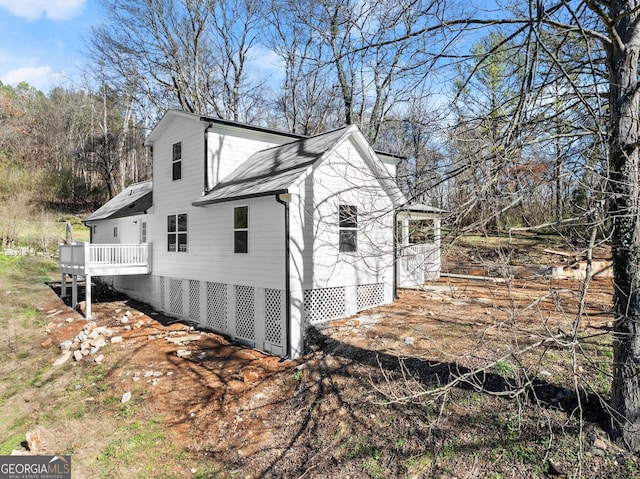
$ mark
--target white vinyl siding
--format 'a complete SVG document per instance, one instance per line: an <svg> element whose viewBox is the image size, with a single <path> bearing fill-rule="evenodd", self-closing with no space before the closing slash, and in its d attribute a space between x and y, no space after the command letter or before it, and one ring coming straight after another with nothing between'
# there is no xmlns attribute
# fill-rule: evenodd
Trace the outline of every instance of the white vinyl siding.
<svg viewBox="0 0 640 479"><path fill-rule="evenodd" d="M222 128L219 132L213 131L208 133L208 138L207 143L209 152L210 162L208 166L208 189L212 189L215 185L221 181L238 166L243 161L251 156L255 152L293 141L293 138L283 137L276 137L273 135L255 135L261 137L260 139L247 136L247 132L238 132Z"/></svg>
<svg viewBox="0 0 640 479"><path fill-rule="evenodd" d="M137 244L140 240L140 223L147 215L140 215L114 219L98 220L91 224L94 229L91 241L95 244L112 244L116 243L127 244Z"/></svg>
<svg viewBox="0 0 640 479"><path fill-rule="evenodd" d="M294 184L299 194L292 194L291 213L291 244L297 247L292 248L293 262L299 270L300 285L291 288L311 289L348 286L384 282L390 285L392 281L393 261L393 228L393 210L390 200L353 143L348 140L340 144L334 153ZM339 205L349 205L357 209L357 253L340 252Z"/></svg>
<svg viewBox="0 0 640 479"><path fill-rule="evenodd" d="M174 118L163 133L154 143L154 205L148 220L148 242L163 242L153 248L153 267L154 275L176 278L280 289L284 289L284 207L271 197L215 204L196 208L191 204L202 195L204 184L204 133L207 123L183 118ZM228 159L228 169L234 168L253 152L274 145L241 137L209 132L208 137L209 151L223 151ZM176 254L167 251L167 215L185 212L188 216L188 254ZM249 206L249 254L233 255L234 245L233 215L235 206ZM171 177L171 144L182 141L182 181L172 182Z"/></svg>
<svg viewBox="0 0 640 479"><path fill-rule="evenodd" d="M189 255L181 255L170 253L163 248L154 249L154 274L168 277L279 289L284 289L285 260L284 207L275 201L274 197L266 197L238 202L230 202L190 208L188 216L188 233ZM250 211L248 227L250 231L248 249L251 254L234 254L234 231L233 227L234 207L247 205ZM166 236L166 230L161 233Z"/></svg>

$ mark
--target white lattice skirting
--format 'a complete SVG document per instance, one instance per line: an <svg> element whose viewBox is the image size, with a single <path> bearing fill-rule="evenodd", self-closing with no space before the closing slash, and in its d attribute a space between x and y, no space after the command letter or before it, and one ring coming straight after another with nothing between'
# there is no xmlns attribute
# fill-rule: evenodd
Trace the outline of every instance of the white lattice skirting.
<svg viewBox="0 0 640 479"><path fill-rule="evenodd" d="M243 341L258 349L282 356L287 353L286 322L286 296L283 290L211 282L159 277L160 309L170 315L194 322L205 328ZM366 309L385 304L385 283L372 283L357 286L322 288L303 290L303 313L304 325L317 324L335 319L345 318Z"/></svg>
<svg viewBox="0 0 640 479"><path fill-rule="evenodd" d="M160 277L160 306L167 314L195 322L203 327L244 341L256 348L278 355L286 354L285 296L284 291L280 290L239 285L233 285L221 283Z"/></svg>
<svg viewBox="0 0 640 479"><path fill-rule="evenodd" d="M349 287L337 287L308 290L303 291L304 305L304 316L306 324L316 324L336 319L344 318L366 309L385 304L385 283L374 283Z"/></svg>

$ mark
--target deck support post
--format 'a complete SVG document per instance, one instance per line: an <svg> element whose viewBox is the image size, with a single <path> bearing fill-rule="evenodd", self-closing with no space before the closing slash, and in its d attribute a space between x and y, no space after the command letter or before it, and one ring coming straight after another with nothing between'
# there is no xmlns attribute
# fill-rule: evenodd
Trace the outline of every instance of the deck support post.
<svg viewBox="0 0 640 479"><path fill-rule="evenodd" d="M61 276L61 297L64 298L67 296L67 288L66 277L66 273L62 273Z"/></svg>
<svg viewBox="0 0 640 479"><path fill-rule="evenodd" d="M86 293L85 310L85 319L92 319L91 304L91 289L92 291L91 275L86 274L85 277L85 285L86 283L85 289Z"/></svg>
<svg viewBox="0 0 640 479"><path fill-rule="evenodd" d="M77 276L76 274L72 274L72 296L71 307L74 308L77 306L78 302L78 287L77 282L78 284Z"/></svg>

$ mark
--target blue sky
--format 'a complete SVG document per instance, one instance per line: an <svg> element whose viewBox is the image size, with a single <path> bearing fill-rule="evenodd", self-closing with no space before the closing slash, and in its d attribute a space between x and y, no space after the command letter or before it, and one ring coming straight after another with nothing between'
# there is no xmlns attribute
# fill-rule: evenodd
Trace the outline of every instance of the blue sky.
<svg viewBox="0 0 640 479"><path fill-rule="evenodd" d="M46 93L53 87L60 85L69 86L82 81L82 67L84 63L82 38L87 35L92 25L100 24L100 7L97 0L0 0L0 81L14 86L23 80Z"/></svg>

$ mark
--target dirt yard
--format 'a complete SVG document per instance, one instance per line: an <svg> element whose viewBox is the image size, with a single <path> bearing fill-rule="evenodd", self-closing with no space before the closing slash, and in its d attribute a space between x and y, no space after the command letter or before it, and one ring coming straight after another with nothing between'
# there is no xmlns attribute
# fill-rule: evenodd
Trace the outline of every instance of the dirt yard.
<svg viewBox="0 0 640 479"><path fill-rule="evenodd" d="M581 282L575 280L534 278L502 281L444 278L428 283L423 291L402 290L395 304L370 310L352 318L328 323L311 334L305 358L286 362L234 344L217 334L196 330L126 298L108 297L94 305L95 325L107 328L123 341L102 347L100 365L93 354L68 362L47 373L64 385L65 394L57 400L61 409L70 401L83 406L65 421L34 417L43 438L43 453L72 453L75 477L539 477L554 473L590 477L631 477L638 472L636 460L611 443L602 429L606 420L599 397L605 400L609 388L611 279L592 280L583 315L572 336ZM77 336L87 322L48 289L39 308L49 321L40 339L50 358L59 356L58 344ZM440 395L433 391L477 367L484 371ZM50 394L41 386L36 394ZM563 339L548 339L562 333Z"/></svg>

